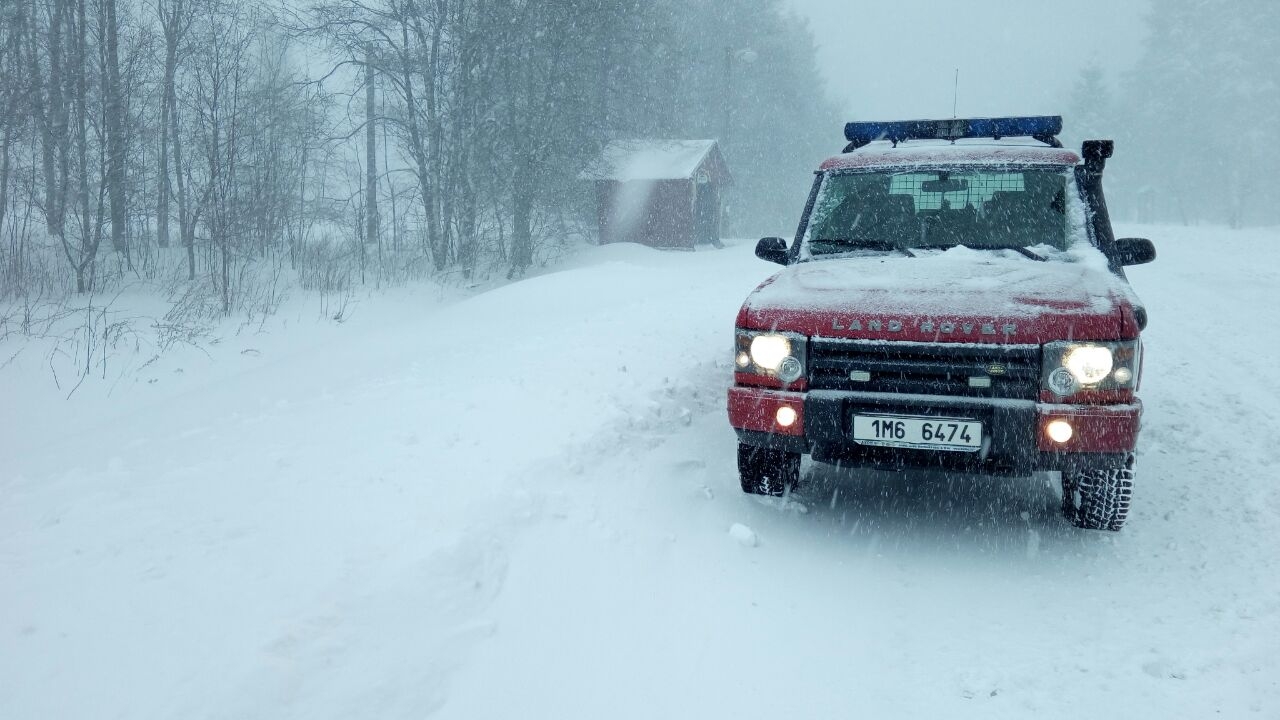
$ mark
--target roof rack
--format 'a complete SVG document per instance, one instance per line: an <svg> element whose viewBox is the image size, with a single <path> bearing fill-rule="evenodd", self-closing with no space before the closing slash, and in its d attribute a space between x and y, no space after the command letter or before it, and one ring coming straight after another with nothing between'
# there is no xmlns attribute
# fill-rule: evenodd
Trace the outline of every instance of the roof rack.
<svg viewBox="0 0 1280 720"><path fill-rule="evenodd" d="M877 122L850 122L845 125L845 136L849 143L843 152L850 152L877 140L889 140L895 145L906 140L940 139L953 141L964 138L978 138L1029 137L1053 147L1062 147L1056 136L1062 131L1062 116L1027 116L1023 117L979 118Z"/></svg>

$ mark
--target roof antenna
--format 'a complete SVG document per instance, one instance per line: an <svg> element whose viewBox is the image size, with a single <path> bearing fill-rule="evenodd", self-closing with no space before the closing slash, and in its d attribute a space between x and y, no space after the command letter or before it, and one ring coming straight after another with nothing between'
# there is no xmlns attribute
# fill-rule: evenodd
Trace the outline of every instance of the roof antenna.
<svg viewBox="0 0 1280 720"><path fill-rule="evenodd" d="M955 78L953 90L953 119L957 118L956 110L958 99L958 85L959 69L955 68Z"/></svg>

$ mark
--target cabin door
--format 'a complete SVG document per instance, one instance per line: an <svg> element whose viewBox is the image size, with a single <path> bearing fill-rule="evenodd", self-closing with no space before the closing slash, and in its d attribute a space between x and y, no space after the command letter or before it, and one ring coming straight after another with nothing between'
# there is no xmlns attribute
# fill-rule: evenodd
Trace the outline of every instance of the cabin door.
<svg viewBox="0 0 1280 720"><path fill-rule="evenodd" d="M720 203L719 194L715 186L710 181L695 182L694 223L695 236L694 243L709 243L715 246L720 247L720 230L719 226L720 212Z"/></svg>

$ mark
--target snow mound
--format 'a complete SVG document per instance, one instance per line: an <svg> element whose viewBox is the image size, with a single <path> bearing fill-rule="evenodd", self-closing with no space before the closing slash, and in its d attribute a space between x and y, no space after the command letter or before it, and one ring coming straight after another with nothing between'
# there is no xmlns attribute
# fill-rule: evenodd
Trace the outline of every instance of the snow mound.
<svg viewBox="0 0 1280 720"><path fill-rule="evenodd" d="M740 544L745 547L756 547L758 544L758 537L754 530L747 526L736 522L729 527L729 535Z"/></svg>

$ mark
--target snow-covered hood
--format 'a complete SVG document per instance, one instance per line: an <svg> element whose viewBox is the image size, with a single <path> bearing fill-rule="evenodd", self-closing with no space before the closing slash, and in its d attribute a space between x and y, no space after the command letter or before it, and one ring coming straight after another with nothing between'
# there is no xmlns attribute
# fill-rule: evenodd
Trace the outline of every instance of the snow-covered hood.
<svg viewBox="0 0 1280 720"><path fill-rule="evenodd" d="M1134 315L1131 289L1123 280L1107 270L1105 260L1091 247L1084 255L1064 253L1047 262L1039 262L1010 251L985 251L960 247L911 258L879 254L803 262L791 265L760 285L746 300L738 316L738 327L789 331L812 336L941 342L1036 343L1068 339L1107 340L1136 338L1139 328Z"/></svg>

